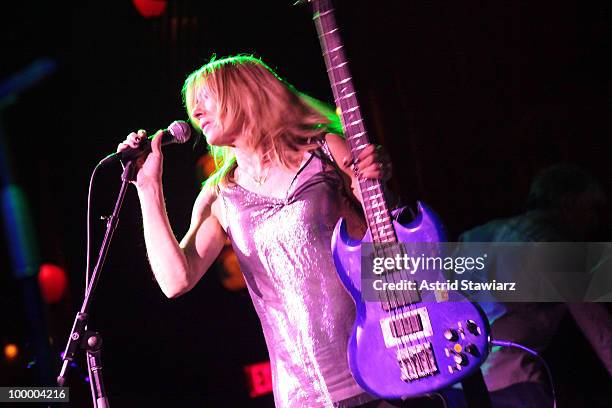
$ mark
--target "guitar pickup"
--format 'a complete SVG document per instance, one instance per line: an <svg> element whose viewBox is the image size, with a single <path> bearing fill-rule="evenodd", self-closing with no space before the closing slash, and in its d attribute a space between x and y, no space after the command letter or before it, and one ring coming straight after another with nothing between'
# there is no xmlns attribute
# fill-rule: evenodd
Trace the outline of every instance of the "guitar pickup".
<svg viewBox="0 0 612 408"><path fill-rule="evenodd" d="M393 337L400 337L407 336L411 335L415 333L422 332L423 326L420 315L416 314L417 315L410 315L389 321L389 324Z"/></svg>
<svg viewBox="0 0 612 408"><path fill-rule="evenodd" d="M426 307L420 307L419 309L412 310L396 315L390 316L380 320L381 328L386 348L396 347L398 345L402 346L407 342L426 338L433 335L433 331Z"/></svg>

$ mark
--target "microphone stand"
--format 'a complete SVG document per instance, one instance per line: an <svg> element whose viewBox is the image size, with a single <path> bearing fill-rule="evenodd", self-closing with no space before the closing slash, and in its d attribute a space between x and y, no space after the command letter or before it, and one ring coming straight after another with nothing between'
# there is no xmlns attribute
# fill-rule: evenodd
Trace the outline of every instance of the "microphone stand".
<svg viewBox="0 0 612 408"><path fill-rule="evenodd" d="M105 261L111 241L119 220L118 216L122 206L129 183L135 179L135 166L133 161L129 161L125 164L122 176L122 183L112 215L108 218L106 232L99 252L98 259L91 276L81 309L76 315L63 357L63 364L56 383L60 386L64 386L67 376L67 371L70 364L75 358L78 349L85 349L88 362L92 396L94 403L94 408L109 408L109 404L104 385L102 374L102 339L98 332L87 330L87 325L89 318L88 312L94 290L100 278L102 267Z"/></svg>

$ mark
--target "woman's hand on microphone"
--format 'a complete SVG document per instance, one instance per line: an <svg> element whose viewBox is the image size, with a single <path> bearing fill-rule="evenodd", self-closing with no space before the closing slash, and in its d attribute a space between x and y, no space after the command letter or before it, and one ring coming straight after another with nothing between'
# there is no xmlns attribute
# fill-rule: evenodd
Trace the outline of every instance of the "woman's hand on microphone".
<svg viewBox="0 0 612 408"><path fill-rule="evenodd" d="M161 151L161 143L163 131L159 130L154 136L151 142L151 152L145 153L135 160L137 175L134 184L139 188L156 185L161 185L163 162L163 155ZM130 133L125 140L118 145L117 152L121 152L129 148L138 148L141 141L147 137L146 131L141 129L136 132Z"/></svg>

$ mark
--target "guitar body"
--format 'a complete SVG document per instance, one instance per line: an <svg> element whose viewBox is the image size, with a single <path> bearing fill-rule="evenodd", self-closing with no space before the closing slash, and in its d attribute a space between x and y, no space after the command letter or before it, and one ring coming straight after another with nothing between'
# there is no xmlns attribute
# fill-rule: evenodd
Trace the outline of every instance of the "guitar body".
<svg viewBox="0 0 612 408"><path fill-rule="evenodd" d="M392 399L410 397L433 392L450 386L476 371L488 355L488 322L481 310L454 291L448 293L449 301L437 302L434 291L420 291L421 301L386 311L378 301L363 301L361 290L361 242L373 242L369 229L361 241L352 240L348 235L345 222L341 219L336 226L333 236L332 247L335 265L340 278L356 304L356 318L348 346L348 358L351 371L358 384L367 391L379 397ZM419 202L417 218L409 224L403 225L394 220L393 225L399 242L440 242L445 240L442 225L436 214ZM383 327L399 317L419 314L424 327L421 331L405 336L397 336ZM406 379L406 368L409 372L411 363L405 364L400 360L412 360L414 364L412 375L420 378ZM419 371L419 361L428 360L430 365ZM452 340L447 339L448 329L458 337Z"/></svg>

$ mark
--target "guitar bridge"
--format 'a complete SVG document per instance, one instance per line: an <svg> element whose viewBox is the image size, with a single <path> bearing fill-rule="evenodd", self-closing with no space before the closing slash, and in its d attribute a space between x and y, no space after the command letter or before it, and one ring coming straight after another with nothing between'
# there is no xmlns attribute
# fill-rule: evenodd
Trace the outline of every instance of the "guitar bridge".
<svg viewBox="0 0 612 408"><path fill-rule="evenodd" d="M403 349L399 349L397 353L397 357L400 368L401 376L401 381L409 382L436 374L439 370L434 356L432 347L430 342L414 345Z"/></svg>

